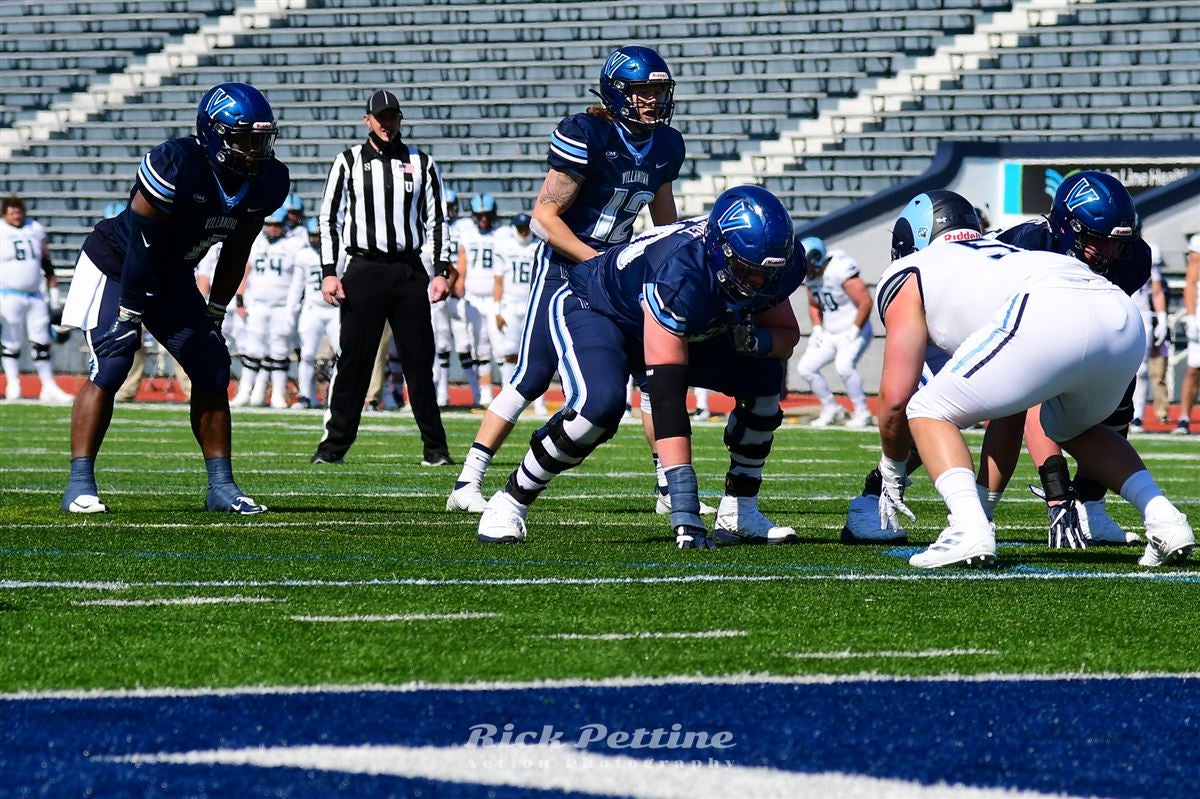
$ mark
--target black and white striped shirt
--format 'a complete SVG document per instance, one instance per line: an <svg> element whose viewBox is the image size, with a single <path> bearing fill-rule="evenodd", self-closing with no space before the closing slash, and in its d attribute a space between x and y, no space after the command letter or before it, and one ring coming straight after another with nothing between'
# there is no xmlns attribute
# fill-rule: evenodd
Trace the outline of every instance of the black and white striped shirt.
<svg viewBox="0 0 1200 799"><path fill-rule="evenodd" d="M409 256L419 258L422 248L428 247L435 263L450 262L442 183L433 156L402 144L392 155L383 155L369 145L361 144L349 148L336 157L324 190L320 215L322 271L325 276L333 275L341 252L381 259Z"/></svg>

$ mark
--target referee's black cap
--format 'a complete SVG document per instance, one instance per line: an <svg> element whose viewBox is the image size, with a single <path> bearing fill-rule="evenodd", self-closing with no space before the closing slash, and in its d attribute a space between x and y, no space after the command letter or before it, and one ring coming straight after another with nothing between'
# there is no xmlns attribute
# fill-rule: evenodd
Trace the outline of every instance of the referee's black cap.
<svg viewBox="0 0 1200 799"><path fill-rule="evenodd" d="M381 89L373 92L369 97L366 108L366 112L371 115L376 115L387 110L393 110L399 113L400 109L399 101L396 95L386 90Z"/></svg>

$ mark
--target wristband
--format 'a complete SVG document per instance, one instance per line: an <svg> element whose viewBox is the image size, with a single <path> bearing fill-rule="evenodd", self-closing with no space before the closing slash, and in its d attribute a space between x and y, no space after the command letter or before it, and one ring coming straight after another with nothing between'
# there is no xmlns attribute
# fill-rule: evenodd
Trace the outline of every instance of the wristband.
<svg viewBox="0 0 1200 799"><path fill-rule="evenodd" d="M227 309L227 305L222 305L214 301L209 301L207 308L209 314L214 317L223 318L226 316Z"/></svg>
<svg viewBox="0 0 1200 799"><path fill-rule="evenodd" d="M450 274L450 263L445 261L434 263L434 277L442 277L448 279Z"/></svg>
<svg viewBox="0 0 1200 799"><path fill-rule="evenodd" d="M123 306L119 306L118 315L117 314L118 321L140 323L142 318L142 313L138 311L127 308Z"/></svg>

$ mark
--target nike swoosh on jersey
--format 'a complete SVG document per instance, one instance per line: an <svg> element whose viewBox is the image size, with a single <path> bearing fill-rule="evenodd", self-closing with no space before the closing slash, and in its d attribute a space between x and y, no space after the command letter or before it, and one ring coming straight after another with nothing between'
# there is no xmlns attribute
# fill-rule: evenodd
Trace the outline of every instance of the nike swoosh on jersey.
<svg viewBox="0 0 1200 799"><path fill-rule="evenodd" d="M668 165L671 162L662 162L656 164L656 168L660 169Z"/></svg>
<svg viewBox="0 0 1200 799"><path fill-rule="evenodd" d="M147 239L146 238L144 232L140 234L141 238L145 247L148 248L151 246Z"/></svg>

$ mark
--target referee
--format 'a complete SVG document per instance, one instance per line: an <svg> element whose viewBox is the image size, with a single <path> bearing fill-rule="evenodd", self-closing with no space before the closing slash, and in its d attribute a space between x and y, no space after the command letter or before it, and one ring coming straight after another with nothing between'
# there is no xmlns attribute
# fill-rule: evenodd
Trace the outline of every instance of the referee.
<svg viewBox="0 0 1200 799"><path fill-rule="evenodd" d="M327 178L319 219L321 231L322 295L329 304L341 306L340 354L330 384L324 434L312 459L313 463L339 464L356 438L371 374L386 319L391 325L404 373L409 382L410 404L423 441L423 466L452 465L432 379L435 350L429 302L440 302L448 296L449 257L442 182L432 156L402 142L398 129L402 118L397 95L380 89L370 95L363 120L369 133L366 143L354 145L337 156ZM428 276L419 254L428 241L434 256L433 277ZM336 275L336 265L342 249L348 257L342 278Z"/></svg>

